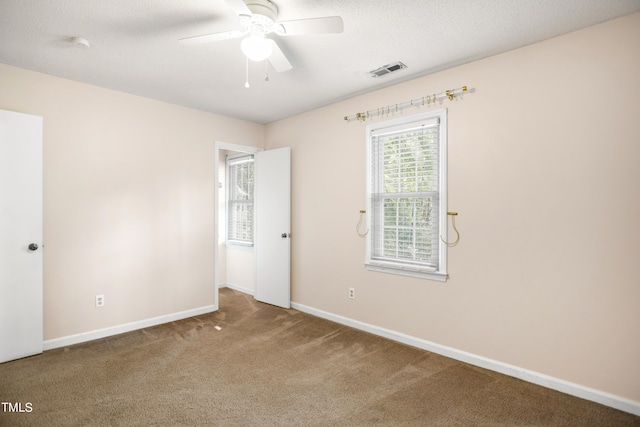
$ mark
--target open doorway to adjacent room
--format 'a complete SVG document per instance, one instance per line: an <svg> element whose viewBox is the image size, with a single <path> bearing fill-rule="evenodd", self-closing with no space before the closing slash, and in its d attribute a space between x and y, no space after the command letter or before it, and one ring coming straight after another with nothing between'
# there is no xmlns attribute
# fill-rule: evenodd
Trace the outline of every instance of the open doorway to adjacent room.
<svg viewBox="0 0 640 427"><path fill-rule="evenodd" d="M255 247L252 241L241 241L244 239L229 239L229 206L228 197L230 190L229 185L241 185L241 192L246 191L246 186L242 186L236 179L229 179L228 159L242 159L246 161L251 161L256 152L262 150L255 147L220 142L216 142L215 152L216 176L216 201L215 220L216 228L215 269L216 305L218 305L218 289L224 287L235 289L253 295L255 294ZM245 221L250 221L249 226L253 226L253 217L250 213L244 217ZM235 169L242 168L242 164L231 168L232 174ZM231 188L231 193L238 193L238 188ZM245 238L250 236L244 234Z"/></svg>

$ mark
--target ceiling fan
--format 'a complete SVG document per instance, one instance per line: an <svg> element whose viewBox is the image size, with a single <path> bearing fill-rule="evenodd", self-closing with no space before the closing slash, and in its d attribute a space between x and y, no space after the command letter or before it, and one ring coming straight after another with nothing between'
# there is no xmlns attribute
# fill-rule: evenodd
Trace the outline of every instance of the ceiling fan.
<svg viewBox="0 0 640 427"><path fill-rule="evenodd" d="M242 29L196 36L180 39L181 44L204 44L224 40L244 37L241 43L241 49L247 58L254 61L268 60L277 72L283 72L291 69L292 65L274 40L265 36L272 33L279 36L286 36L310 34L339 33L343 32L343 21L341 17L333 16L277 22L278 8L271 0L225 0L228 6L238 15L240 23Z"/></svg>

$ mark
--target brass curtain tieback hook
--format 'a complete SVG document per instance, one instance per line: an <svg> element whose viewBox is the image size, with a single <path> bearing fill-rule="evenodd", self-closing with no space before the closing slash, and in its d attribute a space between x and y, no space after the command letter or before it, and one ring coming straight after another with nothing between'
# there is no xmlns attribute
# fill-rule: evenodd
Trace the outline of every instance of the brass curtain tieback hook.
<svg viewBox="0 0 640 427"><path fill-rule="evenodd" d="M360 217L359 221L356 226L356 231L359 237L364 237L368 234L369 230L368 229L363 233L360 232L360 228L363 220L363 215L366 214L366 210L360 210Z"/></svg>
<svg viewBox="0 0 640 427"><path fill-rule="evenodd" d="M457 238L452 242L448 242L443 239L440 235L441 240L448 246L454 246L459 242L460 238L460 234L456 227L455 222L455 217L459 214L456 212L447 212L447 215L452 217L452 224L453 228L457 235Z"/></svg>

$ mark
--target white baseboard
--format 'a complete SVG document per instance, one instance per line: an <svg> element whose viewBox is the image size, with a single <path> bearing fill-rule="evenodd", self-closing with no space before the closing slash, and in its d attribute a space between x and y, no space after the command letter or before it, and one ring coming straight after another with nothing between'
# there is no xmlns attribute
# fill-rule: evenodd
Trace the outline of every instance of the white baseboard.
<svg viewBox="0 0 640 427"><path fill-rule="evenodd" d="M212 312L217 310L217 306L212 305L202 307L147 319L106 328L63 337L44 341L43 346L45 351L53 349L81 343L97 339L132 331L174 321Z"/></svg>
<svg viewBox="0 0 640 427"><path fill-rule="evenodd" d="M254 296L255 296L255 292L252 290L247 289L230 283L222 283L224 284L219 284L218 288L228 288L241 292Z"/></svg>
<svg viewBox="0 0 640 427"><path fill-rule="evenodd" d="M412 346L480 367L497 372L564 393L640 416L640 402L635 401L566 381L546 375L466 352L414 337L327 312L300 304L291 302L292 308L322 318Z"/></svg>

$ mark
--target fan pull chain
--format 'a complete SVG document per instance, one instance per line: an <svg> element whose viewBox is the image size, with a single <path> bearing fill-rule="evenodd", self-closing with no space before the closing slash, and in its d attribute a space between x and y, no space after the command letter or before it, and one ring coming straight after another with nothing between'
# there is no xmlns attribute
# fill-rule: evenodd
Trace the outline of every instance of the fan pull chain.
<svg viewBox="0 0 640 427"><path fill-rule="evenodd" d="M268 59L266 59L265 62L265 74L264 81L268 82L269 81L268 68Z"/></svg>
<svg viewBox="0 0 640 427"><path fill-rule="evenodd" d="M245 88L249 88L250 87L249 82L249 60L247 56L246 58L246 77Z"/></svg>

